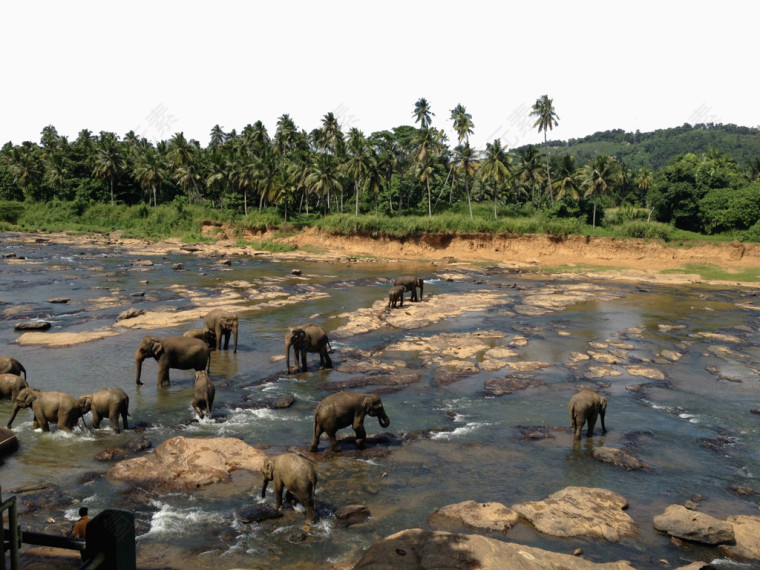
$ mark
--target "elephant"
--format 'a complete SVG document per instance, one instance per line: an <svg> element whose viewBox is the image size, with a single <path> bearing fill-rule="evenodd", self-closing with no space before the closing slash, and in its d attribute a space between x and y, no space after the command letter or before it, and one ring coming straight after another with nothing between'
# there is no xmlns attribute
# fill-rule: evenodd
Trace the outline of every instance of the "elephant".
<svg viewBox="0 0 760 570"><path fill-rule="evenodd" d="M275 505L277 510L281 510L283 488L287 489L288 493L296 497L306 509L305 518L312 523L316 521L314 495L317 482L317 476L316 471L311 461L295 453L289 452L274 456L265 461L262 470L263 475L262 498L264 498L269 480L274 482Z"/></svg>
<svg viewBox="0 0 760 570"><path fill-rule="evenodd" d="M403 307L404 293L406 290L403 285L398 285L391 288L389 292L389 299L388 303L387 308L395 308L398 302L402 308Z"/></svg>
<svg viewBox="0 0 760 570"><path fill-rule="evenodd" d="M416 289L419 288L419 300L422 301L423 291L423 279L418 277L408 276L398 277L394 282L394 286L403 286L405 291L411 291L411 296L410 300L414 302L418 301Z"/></svg>
<svg viewBox="0 0 760 570"><path fill-rule="evenodd" d="M314 434L310 449L313 453L317 451L321 434L327 432L331 449L337 452L342 451L336 437L337 430L349 426L355 431L357 449L363 449L366 434L363 423L366 415L378 418L379 423L382 428L387 428L391 422L386 414L380 397L375 394L366 394L359 392L339 392L326 397L318 404L314 413Z"/></svg>
<svg viewBox="0 0 760 570"><path fill-rule="evenodd" d="M285 341L287 372L291 374L290 359L290 349L292 345L296 369L301 372L307 372L307 364L306 360L307 352L318 352L320 356L320 369L328 368L332 368L332 361L328 352L329 344L329 340L327 335L323 329L317 325L311 324L306 324L289 329L285 336ZM299 355L300 357L301 366L299 368Z"/></svg>
<svg viewBox="0 0 760 570"><path fill-rule="evenodd" d="M0 357L0 374L4 374L8 373L13 374L20 376L23 371L23 376L26 380L27 375L24 366L17 360L11 357Z"/></svg>
<svg viewBox="0 0 760 570"><path fill-rule="evenodd" d="M204 330L215 334L216 340L215 346L216 350L220 350L222 339L224 336L224 349L228 351L230 335L234 333L234 342L233 353L237 353L238 335L238 317L237 315L218 308L209 312L204 319Z"/></svg>
<svg viewBox="0 0 760 570"><path fill-rule="evenodd" d="M182 335L186 337L197 338L203 340L212 349L216 344L216 338L215 334L211 331L207 331L203 329L195 328L187 331Z"/></svg>
<svg viewBox="0 0 760 570"><path fill-rule="evenodd" d="M26 380L20 376L15 374L5 373L7 374L0 374L0 398L9 398L15 402L17 395L22 389L28 387Z"/></svg>
<svg viewBox="0 0 760 570"><path fill-rule="evenodd" d="M169 369L174 368L184 370L191 369L208 371L210 366L210 348L203 340L195 338L182 336L158 337L145 336L142 340L135 354L136 370L136 385L144 384L140 381L143 360L148 357L154 358L158 363L157 387L165 387L170 385Z"/></svg>
<svg viewBox="0 0 760 570"><path fill-rule="evenodd" d="M34 413L33 429L42 428L43 431L50 431L49 423L56 423L59 429L69 432L73 430L82 415L81 411L73 397L65 393L53 391L42 391L28 387L21 390L15 400L11 417L7 424L10 429L18 411L22 408L31 407Z"/></svg>
<svg viewBox="0 0 760 570"><path fill-rule="evenodd" d="M607 403L606 398L590 390L582 390L573 396L570 400L568 407L574 433L574 440L580 440L582 430L584 423L588 422L587 431L587 437L591 437L598 415L601 419L602 433L606 433L606 429L604 420L606 411Z"/></svg>
<svg viewBox="0 0 760 570"><path fill-rule="evenodd" d="M206 371L202 370L195 372L194 394L194 398L192 402L192 406L200 418L204 419L204 409L209 419L211 416L211 410L215 395L215 388Z"/></svg>
<svg viewBox="0 0 760 570"><path fill-rule="evenodd" d="M83 415L91 411L93 426L97 430L100 426L101 420L106 417L110 420L111 426L115 433L120 433L119 416L122 419L123 429L128 429L128 417L129 397L121 388L115 387L107 387L93 393L80 396L76 401L77 405L80 409Z"/></svg>

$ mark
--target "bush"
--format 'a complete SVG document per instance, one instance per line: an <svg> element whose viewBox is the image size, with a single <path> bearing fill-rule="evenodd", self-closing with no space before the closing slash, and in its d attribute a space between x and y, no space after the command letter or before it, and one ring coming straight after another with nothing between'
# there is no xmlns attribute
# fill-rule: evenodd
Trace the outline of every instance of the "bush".
<svg viewBox="0 0 760 570"><path fill-rule="evenodd" d="M618 233L625 237L644 239L660 239L664 241L669 241L671 230L670 226L661 223L640 221L632 221L618 226Z"/></svg>
<svg viewBox="0 0 760 570"><path fill-rule="evenodd" d="M21 215L25 210L24 206L21 202L11 201L0 202L0 221L6 222L10 224L16 224Z"/></svg>

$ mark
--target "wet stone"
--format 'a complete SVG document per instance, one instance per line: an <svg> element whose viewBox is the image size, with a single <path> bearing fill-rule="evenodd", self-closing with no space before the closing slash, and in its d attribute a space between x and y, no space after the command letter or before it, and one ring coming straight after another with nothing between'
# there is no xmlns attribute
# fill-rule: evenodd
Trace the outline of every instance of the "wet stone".
<svg viewBox="0 0 760 570"><path fill-rule="evenodd" d="M51 323L46 321L25 321L14 324L14 330L21 330L42 331L47 330L51 328Z"/></svg>
<svg viewBox="0 0 760 570"><path fill-rule="evenodd" d="M47 299L48 304L49 303L58 304L64 304L69 302L71 298L63 297L54 297L52 298Z"/></svg>
<svg viewBox="0 0 760 570"><path fill-rule="evenodd" d="M282 512L279 511L272 506L267 504L257 504L253 505L248 505L241 507L236 511L236 515L243 523L248 524L283 517Z"/></svg>
<svg viewBox="0 0 760 570"><path fill-rule="evenodd" d="M368 520L371 515L370 511L366 505L358 504L353 504L342 507L336 510L334 514L336 521L339 526L345 527L362 523Z"/></svg>
<svg viewBox="0 0 760 570"><path fill-rule="evenodd" d="M608 447L595 447L592 453L594 459L629 471L633 470L650 469L650 466L635 456L632 452Z"/></svg>
<svg viewBox="0 0 760 570"><path fill-rule="evenodd" d="M513 392L525 389L529 387L534 387L544 385L544 382L536 379L527 379L516 377L508 377L506 378L494 378L485 381L484 388L485 391L495 396L500 396L513 393Z"/></svg>
<svg viewBox="0 0 760 570"><path fill-rule="evenodd" d="M120 321L138 317L145 314L145 310L141 309L130 308L121 312L117 317L117 321Z"/></svg>

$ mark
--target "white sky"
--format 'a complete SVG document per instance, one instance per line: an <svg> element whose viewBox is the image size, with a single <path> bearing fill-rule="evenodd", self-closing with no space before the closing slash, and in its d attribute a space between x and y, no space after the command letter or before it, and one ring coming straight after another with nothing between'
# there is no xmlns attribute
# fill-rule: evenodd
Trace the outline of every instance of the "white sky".
<svg viewBox="0 0 760 570"><path fill-rule="evenodd" d="M215 123L227 132L261 120L273 136L278 116L287 113L307 132L320 126L322 117L332 110L345 132L354 126L366 133L413 123L414 102L425 96L435 114L432 125L444 129L455 140L449 113L460 102L472 116L476 130L470 141L480 149L497 137L510 148L543 141L528 115L534 102L545 93L551 98L560 121L548 138L566 140L614 128L642 132L700 122L731 123L752 127L759 126L757 57L760 4L752 0L715 2L670 0L628 2L575 0L503 1L460 0L308 1L43 0L5 1L0 9L0 74L0 142L39 141L42 127L52 124L72 142L81 129L113 131L121 137L131 129L151 140L167 140L177 131L206 145Z"/></svg>

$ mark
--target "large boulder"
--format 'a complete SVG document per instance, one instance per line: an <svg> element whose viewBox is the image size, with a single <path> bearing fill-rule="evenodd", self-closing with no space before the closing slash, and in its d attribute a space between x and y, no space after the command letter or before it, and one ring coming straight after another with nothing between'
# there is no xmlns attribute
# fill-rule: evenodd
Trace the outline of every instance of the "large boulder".
<svg viewBox="0 0 760 570"><path fill-rule="evenodd" d="M109 470L106 475L109 479L144 486L165 491L178 490L189 490L211 484L230 481L230 473L237 469L244 469L257 473L261 471L266 456L265 452L255 449L237 438L186 438L179 436L170 439L161 444L151 454L122 461Z"/></svg>
<svg viewBox="0 0 760 570"><path fill-rule="evenodd" d="M622 510L628 507L627 500L620 495L606 489L581 487L568 487L540 501L524 503L512 506L520 515L530 521L539 531L550 535L563 537L582 536L617 541L623 536L634 536L637 530L633 519Z"/></svg>
<svg viewBox="0 0 760 570"><path fill-rule="evenodd" d="M480 568L498 568L502 570L543 570L547 568L561 568L565 570L599 569L620 570L630 570L634 567L625 561L598 564L567 554L560 554L528 546L506 542L478 535L448 533L443 531L429 531L421 529L408 529L390 536L368 548L352 570L372 569L415 570L422 568L443 568L450 570Z"/></svg>
<svg viewBox="0 0 760 570"><path fill-rule="evenodd" d="M517 512L499 503L479 503L471 500L460 503L449 505L436 510L429 516L429 524L436 526L440 526L450 523L458 524L481 530L505 532L519 521L519 516Z"/></svg>
<svg viewBox="0 0 760 570"><path fill-rule="evenodd" d="M722 521L704 513L691 510L681 505L669 505L664 513L654 517L654 525L656 529L678 538L713 545L734 541L734 529L730 523Z"/></svg>

